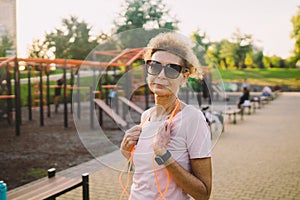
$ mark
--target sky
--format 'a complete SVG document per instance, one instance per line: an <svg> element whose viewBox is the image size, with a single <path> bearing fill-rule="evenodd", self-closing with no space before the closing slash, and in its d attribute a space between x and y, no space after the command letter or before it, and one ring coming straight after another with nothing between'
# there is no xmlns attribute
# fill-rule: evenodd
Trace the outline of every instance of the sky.
<svg viewBox="0 0 300 200"><path fill-rule="evenodd" d="M251 34L255 41L255 45L262 48L266 56L278 55L284 59L292 55L291 52L293 50L294 42L290 37L293 29L291 19L296 13L300 4L299 0L199 0L162 0L170 10L170 14L180 21L179 26L179 32L187 36L191 35L195 30L199 29L205 32L211 41L219 41L222 39L230 39L233 33L239 29L241 33ZM102 31L108 34L113 27L113 20L117 17L121 10L121 6L126 0L50 0L17 0L17 25L18 55L22 57L26 57L26 48L32 43L33 39L42 39L46 33L50 33L56 28L60 28L62 23L62 19L73 15L78 16L80 20L83 20L93 27L94 34L98 34Z"/></svg>

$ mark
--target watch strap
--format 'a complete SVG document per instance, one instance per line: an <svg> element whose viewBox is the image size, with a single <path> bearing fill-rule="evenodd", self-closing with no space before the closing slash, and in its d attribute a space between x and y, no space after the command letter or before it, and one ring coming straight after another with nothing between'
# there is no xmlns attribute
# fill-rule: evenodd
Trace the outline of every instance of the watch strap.
<svg viewBox="0 0 300 200"><path fill-rule="evenodd" d="M163 165L171 156L171 154L167 149L166 153L160 156L156 155L155 157L155 161L156 161L158 165Z"/></svg>

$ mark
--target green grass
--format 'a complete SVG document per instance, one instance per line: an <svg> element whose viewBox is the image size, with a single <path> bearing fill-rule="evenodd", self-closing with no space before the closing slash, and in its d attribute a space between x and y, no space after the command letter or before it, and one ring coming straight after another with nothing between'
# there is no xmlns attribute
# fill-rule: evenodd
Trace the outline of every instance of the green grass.
<svg viewBox="0 0 300 200"><path fill-rule="evenodd" d="M47 176L47 170L39 168L29 168L31 169L27 170L26 174L23 174L23 176L27 176L35 178L40 178L46 176Z"/></svg>
<svg viewBox="0 0 300 200"><path fill-rule="evenodd" d="M21 85L21 90L20 88L21 96L21 100L22 106L27 106L28 104L28 84L26 83L22 84ZM81 77L80 80L80 86L91 86L93 81L93 77ZM38 92L39 90L39 83L37 82L31 84L31 88L32 100L35 99L39 100L39 94L34 94L34 87L37 87ZM90 94L90 90L88 89L81 89L80 92L81 99L85 99L84 100L88 99ZM53 104L54 98L54 88L50 88L50 103ZM44 81L43 84L43 91L45 102L47 97L46 94L47 94L46 81ZM50 86L50 87L56 85L56 81L52 80L50 82L49 80ZM70 85L70 81L68 78L67 83L69 85ZM77 81L75 79L74 81L74 85L76 85ZM61 97L60 99L61 103L63 101L63 97ZM12 86L12 90L14 94L14 86ZM70 101L71 96L68 96L68 100ZM36 105L35 105L32 101L32 106L38 106ZM76 88L73 92L75 93L77 92ZM68 90L68 94L70 94L71 90ZM62 95L63 93L63 87L62 89ZM97 78L96 81L98 81Z"/></svg>
<svg viewBox="0 0 300 200"><path fill-rule="evenodd" d="M257 69L235 70L219 70L221 75L224 82L243 82L246 77L248 83L252 84L263 85L268 85L272 86L277 85L284 86L288 86L292 88L300 88L300 70L298 69L281 69L275 68L277 69Z"/></svg>
<svg viewBox="0 0 300 200"><path fill-rule="evenodd" d="M21 84L20 90L21 94L21 100L22 106L27 106L28 104L28 85L27 83L25 84ZM34 86L39 87L38 83L32 83L31 85L31 89L32 99L39 99L39 95L34 95ZM50 102L53 103L54 95L54 88L50 88ZM47 91L46 86L46 82L44 82L44 86L45 86L43 89L44 97L46 100L46 93ZM50 81L50 85L55 85L55 81ZM13 94L14 92L14 86L13 84L12 88Z"/></svg>
<svg viewBox="0 0 300 200"><path fill-rule="evenodd" d="M221 77L224 82L243 82L246 77L248 83L254 85L268 85L273 86L277 85L282 86L287 86L293 88L300 88L300 70L296 69L247 69L243 70L219 70ZM28 84L21 84L21 97L22 107L27 105L28 88ZM92 77L80 77L80 86L90 86L92 83ZM80 93L83 99L88 98L89 94L89 90L81 90ZM50 102L53 103L54 88L50 88ZM135 68L134 72L135 76L142 73L141 68ZM50 81L50 85L56 85L56 81ZM46 88L44 88L45 99L46 97ZM33 95L34 89L32 85L32 93ZM46 82L43 83L46 85ZM139 77L134 77L137 78ZM76 80L75 83L76 85ZM40 97L35 97L38 98Z"/></svg>

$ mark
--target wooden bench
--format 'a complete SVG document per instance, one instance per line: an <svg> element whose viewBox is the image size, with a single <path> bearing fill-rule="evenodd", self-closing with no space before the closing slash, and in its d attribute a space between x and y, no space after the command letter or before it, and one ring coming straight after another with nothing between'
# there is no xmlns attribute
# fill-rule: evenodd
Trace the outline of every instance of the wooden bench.
<svg viewBox="0 0 300 200"><path fill-rule="evenodd" d="M253 104L253 109L255 110L256 109L260 109L261 108L261 104L260 97L256 97L258 96L254 97L251 99L251 101Z"/></svg>
<svg viewBox="0 0 300 200"><path fill-rule="evenodd" d="M270 99L270 97L266 96L260 96L261 105L264 105L269 103Z"/></svg>
<svg viewBox="0 0 300 200"><path fill-rule="evenodd" d="M108 116L112 118L115 122L123 127L127 127L127 122L123 119L108 106L103 100L99 99L94 99L94 103L104 111Z"/></svg>
<svg viewBox="0 0 300 200"><path fill-rule="evenodd" d="M227 109L225 112L224 110L224 114L228 115L230 120L232 115L233 115L233 119L232 123L235 124L236 124L237 120L236 122L236 116L237 114L241 114L241 119L243 119L243 114L242 109L241 109L235 108L237 109Z"/></svg>
<svg viewBox="0 0 300 200"><path fill-rule="evenodd" d="M142 109L131 101L124 97L118 97L119 99L120 100L129 107L131 108L140 114L141 114L145 111Z"/></svg>
<svg viewBox="0 0 300 200"><path fill-rule="evenodd" d="M58 176L55 176L55 168L48 169L48 178L44 179L41 179L41 181L34 182L33 184L29 184L11 191L8 191L7 196L8 200L55 200L55 198L61 195L78 187L82 186L82 194L83 200L89 200L89 192L88 173L82 174L82 179L78 179Z"/></svg>
<svg viewBox="0 0 300 200"><path fill-rule="evenodd" d="M248 115L251 115L251 109L253 108L254 109L253 112L255 112L255 109L251 102L248 100L247 99L247 103L245 100L244 104L241 104L241 108L242 110L240 111L244 113L244 110L247 109L248 109Z"/></svg>

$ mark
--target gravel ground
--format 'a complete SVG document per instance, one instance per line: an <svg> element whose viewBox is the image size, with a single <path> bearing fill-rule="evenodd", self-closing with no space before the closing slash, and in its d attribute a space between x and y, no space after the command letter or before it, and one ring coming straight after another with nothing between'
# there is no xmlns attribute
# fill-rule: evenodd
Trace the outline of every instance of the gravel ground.
<svg viewBox="0 0 300 200"><path fill-rule="evenodd" d="M1 168L0 173L0 180L4 180L7 184L9 190L25 184L45 176L47 175L47 169L54 167L59 171L69 168L92 159L93 157L86 149L80 140L71 114L69 115L68 128L64 128L62 108L58 114L51 113L51 118L45 117L45 122L43 127L40 126L39 113L37 109L33 110L33 120L29 122L27 111L26 109L22 110L22 119L21 132L20 136L16 136L14 124L10 125L5 121L0 121L0 164ZM122 131L112 124L112 120L105 117L104 119L105 127L110 127L108 131L105 131L110 141L116 145L119 145L123 135ZM109 144L104 144L102 153L104 154L110 151Z"/></svg>

